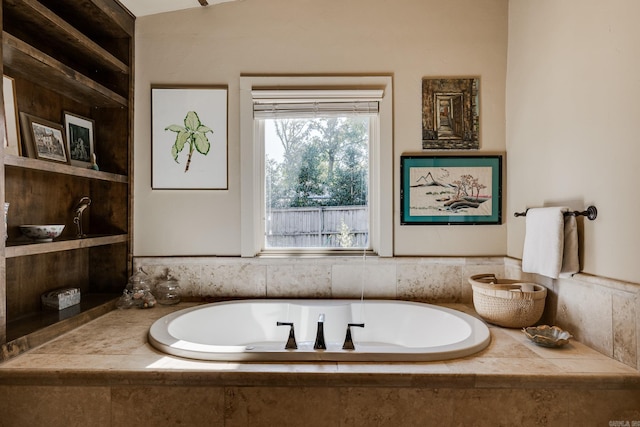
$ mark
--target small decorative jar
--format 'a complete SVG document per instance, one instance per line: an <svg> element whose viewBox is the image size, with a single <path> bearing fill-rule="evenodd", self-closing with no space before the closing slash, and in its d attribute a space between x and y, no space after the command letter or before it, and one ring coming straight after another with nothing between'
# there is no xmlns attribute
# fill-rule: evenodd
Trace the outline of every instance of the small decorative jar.
<svg viewBox="0 0 640 427"><path fill-rule="evenodd" d="M150 308L155 306L156 300L151 292L150 279L147 274L140 269L130 277L127 285L126 290L132 292L133 305L140 308Z"/></svg>
<svg viewBox="0 0 640 427"><path fill-rule="evenodd" d="M179 303L181 299L181 293L179 284L177 280L170 275L168 275L167 280L159 282L156 286L155 291L155 295L158 303L165 305L173 305Z"/></svg>

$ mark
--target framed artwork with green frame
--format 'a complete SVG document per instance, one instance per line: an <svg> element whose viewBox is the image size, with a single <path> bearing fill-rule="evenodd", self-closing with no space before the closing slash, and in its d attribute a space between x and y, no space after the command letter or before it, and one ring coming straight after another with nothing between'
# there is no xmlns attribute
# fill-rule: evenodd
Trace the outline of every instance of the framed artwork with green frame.
<svg viewBox="0 0 640 427"><path fill-rule="evenodd" d="M502 177L503 155L449 155L415 156L401 156L401 182L400 197L401 225L455 225L502 224Z"/></svg>

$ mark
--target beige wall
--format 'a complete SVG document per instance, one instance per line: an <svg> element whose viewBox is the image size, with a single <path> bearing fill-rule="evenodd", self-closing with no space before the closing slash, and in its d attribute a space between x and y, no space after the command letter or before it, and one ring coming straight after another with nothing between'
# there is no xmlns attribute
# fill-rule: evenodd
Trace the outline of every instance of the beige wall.
<svg viewBox="0 0 640 427"><path fill-rule="evenodd" d="M394 225L394 249L396 255L505 255L507 246L506 225L473 227L465 226L403 227L399 226L399 159L401 154L421 152L421 79L430 76L481 76L481 151L505 151L504 111L507 39L507 0L461 0L444 2L432 0L353 0L346 2L338 0L243 0L204 8L138 18L136 25L136 74L134 208L134 255L140 256L187 255L240 255L240 211L239 78L241 74L385 74L393 76L394 104ZM221 84L229 86L229 191L152 191L150 183L150 84Z"/></svg>
<svg viewBox="0 0 640 427"><path fill-rule="evenodd" d="M584 221L582 259L584 273L640 283L640 223L637 216L640 212L640 199L638 185L640 177L640 33L637 18L640 14L640 3L635 0L615 0L604 2L597 0L510 0L509 5L509 34L507 95L508 209L509 213L543 205L565 205L581 210L593 203L598 209L599 215L596 221ZM521 259L525 221L508 216L508 255Z"/></svg>
<svg viewBox="0 0 640 427"><path fill-rule="evenodd" d="M238 255L240 251L240 172L238 83L240 74L391 74L394 79L394 181L394 254L399 255L506 255L521 258L525 220L511 215L528 207L563 204L580 210L592 203L599 208L598 220L583 222L581 262L585 273L638 283L640 276L636 261L640 248L640 227L635 217L640 208L636 182L640 165L639 122L640 100L640 29L633 20L640 15L640 4L634 0L617 0L610 2L571 0L510 0L498 0L439 2L429 0L369 1L246 0L137 19L134 220L134 250L136 256L188 255ZM423 76L477 75L481 77L481 151L508 151L505 226L457 227L403 227L399 225L399 155L420 151L420 86ZM154 83L177 84L225 84L229 86L229 191L150 191L150 84Z"/></svg>

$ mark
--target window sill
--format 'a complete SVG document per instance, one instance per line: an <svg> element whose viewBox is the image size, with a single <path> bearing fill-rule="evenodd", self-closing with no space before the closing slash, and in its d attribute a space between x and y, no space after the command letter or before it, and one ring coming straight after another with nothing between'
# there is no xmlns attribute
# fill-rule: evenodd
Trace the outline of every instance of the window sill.
<svg viewBox="0 0 640 427"><path fill-rule="evenodd" d="M295 249L270 249L262 251L255 256L258 258L319 258L344 257L376 257L379 255L372 250L368 249L324 249L320 248L314 249Z"/></svg>

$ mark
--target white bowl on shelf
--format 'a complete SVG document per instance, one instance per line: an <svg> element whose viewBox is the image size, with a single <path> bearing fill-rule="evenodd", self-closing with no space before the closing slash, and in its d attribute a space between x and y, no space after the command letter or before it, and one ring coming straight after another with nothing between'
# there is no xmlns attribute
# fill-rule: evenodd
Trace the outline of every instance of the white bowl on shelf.
<svg viewBox="0 0 640 427"><path fill-rule="evenodd" d="M43 242L51 241L55 238L59 237L64 229L65 225L20 225L19 228L22 234L27 237L31 239L36 241Z"/></svg>

